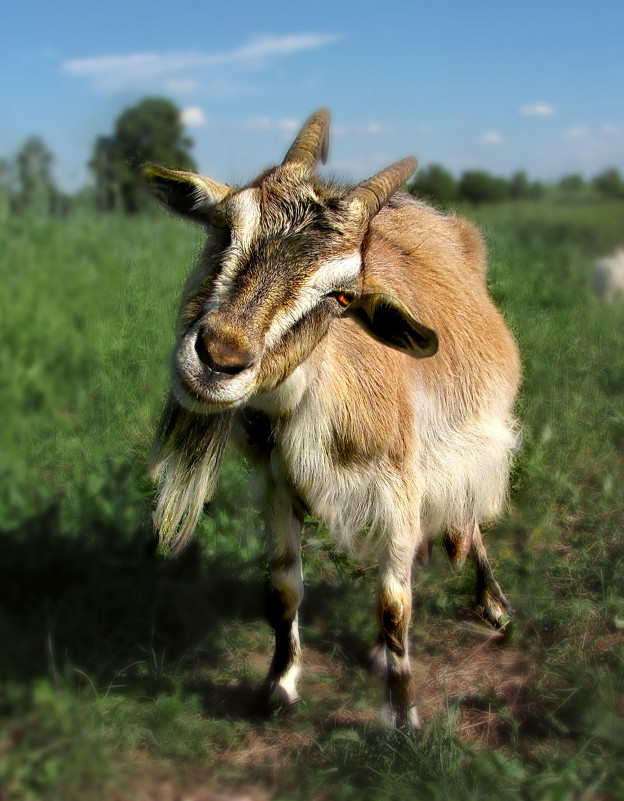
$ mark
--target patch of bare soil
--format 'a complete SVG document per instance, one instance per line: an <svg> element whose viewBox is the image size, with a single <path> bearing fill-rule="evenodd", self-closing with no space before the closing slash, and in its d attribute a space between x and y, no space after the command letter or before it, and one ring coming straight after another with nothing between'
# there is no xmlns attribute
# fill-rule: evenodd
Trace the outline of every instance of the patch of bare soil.
<svg viewBox="0 0 624 801"><path fill-rule="evenodd" d="M124 783L123 788L116 788L111 794L106 796L107 801L269 801L275 796L275 790L249 784L230 788L218 778L185 777L178 775L174 766L159 766L158 769L144 769L134 771L132 776Z"/></svg>
<svg viewBox="0 0 624 801"><path fill-rule="evenodd" d="M528 687L537 674L537 666L532 664L526 654L512 646L506 636L481 623L465 621L439 626L437 652L415 660L413 666L417 682L418 704L421 718L424 722L441 713L452 704L457 704L460 712L456 730L467 742L494 747L501 747L509 742L511 731L511 718L522 719L532 704Z"/></svg>
<svg viewBox="0 0 624 801"><path fill-rule="evenodd" d="M275 796L283 778L295 767L299 755L337 731L363 729L376 723L382 692L378 680L373 677L362 687L361 670L358 689L353 687L354 663L308 646L304 651L305 673L300 686L303 701L299 708L279 719L251 726L237 744L212 755L203 772L192 777L176 773L174 767L126 766L130 789L114 797L114 801L267 801ZM500 748L510 741L512 718L521 718L531 712L533 704L528 688L538 669L505 638L476 618L461 622L439 622L434 629L429 625L427 639L437 647L421 649L414 643L412 663L416 685L418 710L424 726L437 714L446 714L450 706L460 710L454 726L466 742ZM259 648L245 656L253 672L261 674L268 665L266 648ZM252 688L247 681L238 687L242 698L249 702ZM219 717L218 704L209 703L207 714ZM372 702L364 703L358 694L363 689ZM235 776L229 787L225 777ZM219 687L213 685L211 691L219 694ZM230 684L230 692L237 692Z"/></svg>

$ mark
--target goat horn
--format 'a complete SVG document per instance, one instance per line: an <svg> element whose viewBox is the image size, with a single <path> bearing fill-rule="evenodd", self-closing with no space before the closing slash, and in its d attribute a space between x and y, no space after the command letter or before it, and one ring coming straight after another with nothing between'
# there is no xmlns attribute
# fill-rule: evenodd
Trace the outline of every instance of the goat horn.
<svg viewBox="0 0 624 801"><path fill-rule="evenodd" d="M328 109L322 108L313 113L305 123L287 153L282 164L296 164L302 166L305 172L312 172L320 159L324 165L327 160L329 144L329 129L330 113Z"/></svg>
<svg viewBox="0 0 624 801"><path fill-rule="evenodd" d="M418 163L417 158L409 157L393 164L357 186L347 195L347 199L363 209L365 217L369 220L376 215L387 201L399 188L417 169Z"/></svg>

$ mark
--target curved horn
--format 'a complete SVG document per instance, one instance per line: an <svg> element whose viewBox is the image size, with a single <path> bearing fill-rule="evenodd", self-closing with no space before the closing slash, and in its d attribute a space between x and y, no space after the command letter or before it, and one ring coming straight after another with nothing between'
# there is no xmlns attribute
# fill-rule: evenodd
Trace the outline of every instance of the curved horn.
<svg viewBox="0 0 624 801"><path fill-rule="evenodd" d="M287 153L282 164L293 164L300 165L306 173L313 171L320 159L324 165L327 161L329 142L329 129L330 113L328 109L322 108L313 113L305 123Z"/></svg>
<svg viewBox="0 0 624 801"><path fill-rule="evenodd" d="M368 220L375 216L389 199L399 188L417 169L418 163L417 158L409 157L393 164L357 186L347 195L347 200L364 211L364 216Z"/></svg>

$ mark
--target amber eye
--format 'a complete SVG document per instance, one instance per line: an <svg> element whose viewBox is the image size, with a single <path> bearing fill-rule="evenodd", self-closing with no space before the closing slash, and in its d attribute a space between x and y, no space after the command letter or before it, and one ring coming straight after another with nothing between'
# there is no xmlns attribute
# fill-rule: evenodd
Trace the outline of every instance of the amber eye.
<svg viewBox="0 0 624 801"><path fill-rule="evenodd" d="M350 291L345 290L341 290L336 292L332 293L332 296L338 303L342 308L346 308L353 302L354 298L354 293Z"/></svg>

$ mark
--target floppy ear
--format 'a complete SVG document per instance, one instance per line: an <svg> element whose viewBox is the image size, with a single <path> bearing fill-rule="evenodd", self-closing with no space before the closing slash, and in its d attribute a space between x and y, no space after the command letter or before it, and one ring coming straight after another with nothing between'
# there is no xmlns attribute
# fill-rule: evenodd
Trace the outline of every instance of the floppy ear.
<svg viewBox="0 0 624 801"><path fill-rule="evenodd" d="M405 305L394 295L383 292L365 292L349 307L347 314L351 315L373 338L386 345L416 358L424 358L434 355L438 349L438 338L435 332L418 322Z"/></svg>
<svg viewBox="0 0 624 801"><path fill-rule="evenodd" d="M192 221L204 224L209 222L211 209L231 191L230 187L226 186L201 175L192 172L172 170L153 163L149 163L142 166L140 171L150 193L165 207L176 214Z"/></svg>

